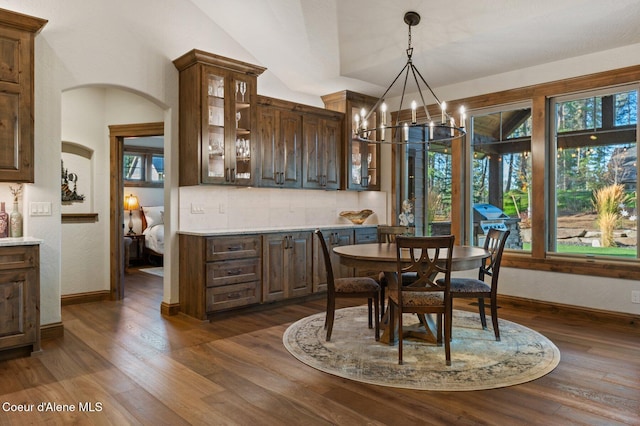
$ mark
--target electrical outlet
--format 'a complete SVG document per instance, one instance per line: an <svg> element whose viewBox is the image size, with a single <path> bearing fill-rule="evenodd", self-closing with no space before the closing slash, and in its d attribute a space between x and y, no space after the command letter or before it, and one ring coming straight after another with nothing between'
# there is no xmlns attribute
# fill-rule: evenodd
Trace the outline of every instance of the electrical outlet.
<svg viewBox="0 0 640 426"><path fill-rule="evenodd" d="M192 203L191 206L191 214L203 214L205 213L205 209L203 204Z"/></svg>
<svg viewBox="0 0 640 426"><path fill-rule="evenodd" d="M632 290L631 295L631 299L632 303L635 303L640 304L640 290Z"/></svg>

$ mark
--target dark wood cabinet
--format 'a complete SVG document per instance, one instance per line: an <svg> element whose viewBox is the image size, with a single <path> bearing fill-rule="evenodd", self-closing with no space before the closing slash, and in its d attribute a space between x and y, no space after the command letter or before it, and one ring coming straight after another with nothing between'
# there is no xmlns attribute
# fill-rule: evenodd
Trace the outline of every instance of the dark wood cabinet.
<svg viewBox="0 0 640 426"><path fill-rule="evenodd" d="M356 126L354 118L364 108L368 113L378 100L376 98L350 91L342 91L321 97L327 109L341 112L345 114L344 122L343 141L344 146L342 159L343 165L343 188L353 190L380 190L380 144L360 140L355 133ZM382 112L376 111L369 117L369 128L375 127L377 118Z"/></svg>
<svg viewBox="0 0 640 426"><path fill-rule="evenodd" d="M302 184L302 114L263 103L258 105L258 141L260 156L258 171L258 186L267 187L301 188Z"/></svg>
<svg viewBox="0 0 640 426"><path fill-rule="evenodd" d="M316 189L339 189L341 172L342 142L344 115L336 112L268 97L258 96L258 142L260 149L260 160L258 186L269 187L303 188Z"/></svg>
<svg viewBox="0 0 640 426"><path fill-rule="evenodd" d="M216 237L204 237L188 235L180 235L179 241L180 247L179 271L180 295L180 308L183 313L204 320L215 312L259 303L261 298L261 237L257 235L247 235Z"/></svg>
<svg viewBox="0 0 640 426"><path fill-rule="evenodd" d="M34 38L47 22L46 20L0 9L0 181L17 182L34 182Z"/></svg>
<svg viewBox="0 0 640 426"><path fill-rule="evenodd" d="M40 352L40 298L39 267L39 245L26 245L20 246L0 247L0 351L7 351L27 347L33 352ZM0 353L0 360L4 355Z"/></svg>
<svg viewBox="0 0 640 426"><path fill-rule="evenodd" d="M350 277L354 276L354 272L353 268L348 267L341 265L339 256L333 252L333 247L348 245L352 245L354 240L354 233L353 229L323 229L322 232L330 254L334 278ZM318 238L314 235L313 258L313 292L327 291L327 279L326 268L322 251Z"/></svg>
<svg viewBox="0 0 640 426"><path fill-rule="evenodd" d="M319 114L309 114L303 116L303 144L304 148L303 175L303 187L319 189L340 189L340 175L343 115L324 116Z"/></svg>
<svg viewBox="0 0 640 426"><path fill-rule="evenodd" d="M173 61L176 68L180 71L179 86L180 91L179 98L179 185L184 186L202 184L245 185L254 185L255 154L256 150L255 131L257 125L256 110L257 88L257 76L263 72L265 68L194 49Z"/></svg>
<svg viewBox="0 0 640 426"><path fill-rule="evenodd" d="M312 232L308 231L265 234L263 244L263 302L269 302L307 295L312 292Z"/></svg>

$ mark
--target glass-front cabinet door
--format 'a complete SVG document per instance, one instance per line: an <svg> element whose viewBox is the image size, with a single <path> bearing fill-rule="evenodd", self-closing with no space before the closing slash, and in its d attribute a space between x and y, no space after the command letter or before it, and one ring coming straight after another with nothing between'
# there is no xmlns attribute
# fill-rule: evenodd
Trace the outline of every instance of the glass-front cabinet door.
<svg viewBox="0 0 640 426"><path fill-rule="evenodd" d="M351 134L348 152L351 154L350 171L348 178L348 189L361 189L359 190L373 189L378 190L380 186L378 174L379 144L364 141L357 133L357 123L361 120L354 117L369 114L367 110L360 107L351 107L352 125ZM376 123L377 115L375 112L368 117L367 124L368 128L376 128ZM375 135L370 135L371 139L375 138Z"/></svg>
<svg viewBox="0 0 640 426"><path fill-rule="evenodd" d="M366 116L377 102L377 98L350 91L342 91L327 95L321 97L327 109L345 113L345 129L343 143L345 156L343 160L344 166L342 176L343 181L341 187L350 190L380 190L380 144L370 143L363 140L357 134L357 128L362 116ZM380 111L376 111L367 118L367 128L375 128ZM375 135L371 134L370 139L375 139Z"/></svg>
<svg viewBox="0 0 640 426"><path fill-rule="evenodd" d="M213 71L206 73L207 95L205 128L202 132L208 144L203 144L203 150L202 157L204 161L202 172L202 180L207 183L245 185L253 184L252 158L253 98L254 89L252 79L235 76L231 73Z"/></svg>
<svg viewBox="0 0 640 426"><path fill-rule="evenodd" d="M203 121L205 125L203 130L204 140L209 143L203 145L203 151L202 155L204 162L202 169L203 177L203 182L218 183L224 183L229 178L225 160L227 148L225 133L225 84L227 80L226 76L222 73L207 73L206 81L207 85L206 120Z"/></svg>
<svg viewBox="0 0 640 426"><path fill-rule="evenodd" d="M198 50L193 50L173 61L180 74L180 158L179 165L181 186L204 184L243 185L253 185L255 180L253 162L255 147L256 117L256 87L257 77L266 69L258 66Z"/></svg>

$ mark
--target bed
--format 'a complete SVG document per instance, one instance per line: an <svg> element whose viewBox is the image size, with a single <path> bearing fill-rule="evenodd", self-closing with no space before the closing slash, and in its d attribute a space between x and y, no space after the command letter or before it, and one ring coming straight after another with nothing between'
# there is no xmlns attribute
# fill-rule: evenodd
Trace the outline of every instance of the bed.
<svg viewBox="0 0 640 426"><path fill-rule="evenodd" d="M164 206L143 206L141 209L142 233L145 236L144 241L144 256L151 264L162 264L164 251Z"/></svg>

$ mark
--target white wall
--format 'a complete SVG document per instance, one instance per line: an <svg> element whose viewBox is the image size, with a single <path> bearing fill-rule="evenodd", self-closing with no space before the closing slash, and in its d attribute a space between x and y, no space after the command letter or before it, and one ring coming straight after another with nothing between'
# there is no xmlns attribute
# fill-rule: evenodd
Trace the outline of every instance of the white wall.
<svg viewBox="0 0 640 426"><path fill-rule="evenodd" d="M79 176L83 180L89 180L93 182L86 195L92 199L90 213L98 213L98 221L94 223L66 223L62 225L61 246L61 295L110 290L110 251L110 225L109 221L110 209L110 143L108 126L114 124L127 124L163 121L163 110L156 105L138 95L116 88L84 87L63 92L62 97L62 141L72 141L93 150L93 176ZM152 198L148 201L163 203L162 189L153 189L146 198ZM77 202L72 208L75 210L86 207ZM63 214L69 210L66 205L61 207ZM141 230L138 216L137 231ZM141 202L145 199L140 191ZM135 188L137 193L142 188Z"/></svg>
<svg viewBox="0 0 640 426"><path fill-rule="evenodd" d="M51 201L54 215L47 217L25 217L25 234L45 240L41 247L41 315L42 325L61 321L60 311L62 248L62 235L59 175L62 133L62 94L65 90L89 86L116 86L141 95L159 108L165 125L165 159L167 174L165 185L165 260L164 303L178 303L177 268L177 237L179 209L190 204L189 196L182 200L177 184L178 74L171 61L191 49L196 48L267 67L269 63L259 63L218 26L209 20L188 0L174 0L169 2L113 0L109 1L57 0L0 0L0 7L48 19L48 23L36 39L35 100L35 148L36 166L35 183L25 188L23 206L30 201ZM554 297L558 302L624 312L640 313L640 305L623 304L637 284L628 280L594 279L564 274L544 273L526 270L507 273L502 288L504 292L524 297L539 298ZM579 57L451 86L435 89L442 99L452 99L513 88L637 64L640 57L640 45ZM129 114L146 115L146 105L135 98L129 99L118 108L104 96L105 105L85 105L89 110L104 109L102 125L143 121ZM267 70L258 80L258 92L266 95L312 104L310 96L293 92ZM108 169L102 166L101 172L96 169L96 193L108 194ZM108 203L106 194L102 204L96 198L96 208L103 212ZM73 290L89 292L93 285L88 283ZM218 188L202 189L212 194L198 194L214 198ZM602 281L606 281L608 292L602 295ZM108 234L102 233L103 240L108 241ZM84 128L85 124L80 121L77 126ZM108 159L97 153L101 161ZM108 278L105 274L101 289ZM358 206L366 205L359 200Z"/></svg>

